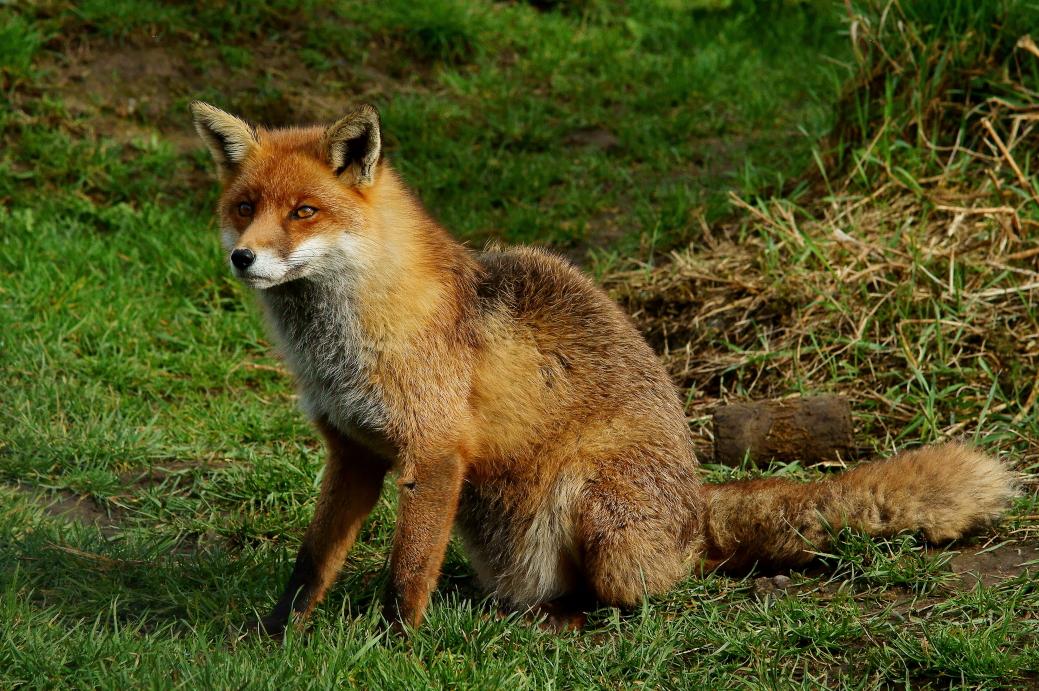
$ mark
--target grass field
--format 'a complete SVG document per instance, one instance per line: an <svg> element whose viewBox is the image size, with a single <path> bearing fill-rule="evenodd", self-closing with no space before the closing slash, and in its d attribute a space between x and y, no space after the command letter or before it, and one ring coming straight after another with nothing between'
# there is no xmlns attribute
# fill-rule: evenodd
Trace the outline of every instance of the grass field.
<svg viewBox="0 0 1039 691"><path fill-rule="evenodd" d="M1039 134L1039 47L1024 35L1039 25L1034 3L942 0L860 3L675 0L557 2L285 0L186 2L150 0L37 0L0 6L0 688L665 688L1039 688L1036 471L1039 449L1039 264ZM454 543L425 625L406 643L383 634L376 616L394 517L392 486L366 525L340 580L308 628L279 643L233 640L232 628L270 607L285 581L316 496L322 447L296 406L290 380L273 353L251 298L226 270L211 216L217 191L208 158L188 125L187 103L197 97L268 124L335 119L364 101L381 108L391 160L442 222L476 248L491 240L547 244L583 263L634 316L681 385L709 482L763 472L710 466L710 410L727 401L839 391L853 400L858 444L878 451L959 436L1001 453L1024 474L1024 495L998 532L944 551L908 535L877 542L851 535L784 591L755 579L694 578L635 612L597 611L586 631L557 635L500 612L469 585L469 566ZM809 478L822 471L793 464L764 471Z"/></svg>

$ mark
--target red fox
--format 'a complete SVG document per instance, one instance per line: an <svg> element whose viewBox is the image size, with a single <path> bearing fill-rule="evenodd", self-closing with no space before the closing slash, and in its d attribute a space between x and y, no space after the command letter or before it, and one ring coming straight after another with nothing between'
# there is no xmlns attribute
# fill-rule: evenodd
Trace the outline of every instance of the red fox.
<svg viewBox="0 0 1039 691"><path fill-rule="evenodd" d="M328 457L317 505L284 594L259 627L272 636L311 613L332 582L391 470L396 473L400 496L384 615L398 632L418 626L437 580L452 526L457 528L480 584L506 606L543 612L557 626L577 626L595 603L630 608L670 587L693 569L738 571L799 567L827 548L834 528L849 525L876 536L918 529L933 543L952 540L996 522L1016 493L1015 476L994 458L958 444L916 449L808 485L776 478L702 486L679 394L660 361L622 311L583 273L550 253L533 248L495 249L474 255L433 220L382 156L380 121L376 108L365 105L329 127L262 129L203 102L191 104L195 127L213 156L223 191L217 211L232 273L255 290L284 358L295 375L302 407L327 442Z"/></svg>

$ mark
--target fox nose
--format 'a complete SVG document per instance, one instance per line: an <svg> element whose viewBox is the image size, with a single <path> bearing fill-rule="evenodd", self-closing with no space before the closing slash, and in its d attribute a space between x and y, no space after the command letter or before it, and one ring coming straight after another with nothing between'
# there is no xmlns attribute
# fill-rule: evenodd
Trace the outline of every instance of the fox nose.
<svg viewBox="0 0 1039 691"><path fill-rule="evenodd" d="M249 249L235 249L231 254L231 262L237 269L244 269L250 266L255 261L255 254Z"/></svg>

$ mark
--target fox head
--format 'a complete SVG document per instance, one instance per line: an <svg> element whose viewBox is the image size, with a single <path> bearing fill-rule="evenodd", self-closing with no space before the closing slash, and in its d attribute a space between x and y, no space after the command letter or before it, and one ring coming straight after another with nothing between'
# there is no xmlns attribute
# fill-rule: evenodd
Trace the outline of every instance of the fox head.
<svg viewBox="0 0 1039 691"><path fill-rule="evenodd" d="M353 265L359 270L372 253L372 208L368 198L382 173L380 120L376 108L366 104L327 128L318 127L269 130L253 126L239 118L201 101L190 105L195 128L212 155L223 190L218 211L221 235L232 271L246 284L262 290L306 276L314 276Z"/></svg>

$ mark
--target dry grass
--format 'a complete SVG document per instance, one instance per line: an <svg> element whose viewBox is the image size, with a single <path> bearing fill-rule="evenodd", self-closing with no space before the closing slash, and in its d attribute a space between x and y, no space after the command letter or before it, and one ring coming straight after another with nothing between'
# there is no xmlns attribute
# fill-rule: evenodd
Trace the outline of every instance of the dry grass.
<svg viewBox="0 0 1039 691"><path fill-rule="evenodd" d="M811 189L799 199L733 200L743 213L704 229L697 243L671 254L669 262L608 275L606 284L657 348L680 385L688 389L688 412L705 441L709 441L708 412L721 402L836 391L851 398L865 442L878 445L968 435L1023 452L1038 442L1035 383L1039 382L1039 200L1034 183L1032 154L1039 146L1039 95L1025 86L1039 65L1039 51L1029 37L1021 37L1009 58L995 59L996 48L980 46L974 62L934 77L949 42L896 29L895 5L889 2L867 17L853 15L853 41L874 47L869 54L859 50L856 75L837 110L843 114L825 151L818 155L819 171ZM964 76L988 79L973 95L957 89ZM887 112L883 121L850 122L855 111ZM841 147L841 137L855 129L859 148ZM960 51L970 49L969 37L958 36Z"/></svg>

